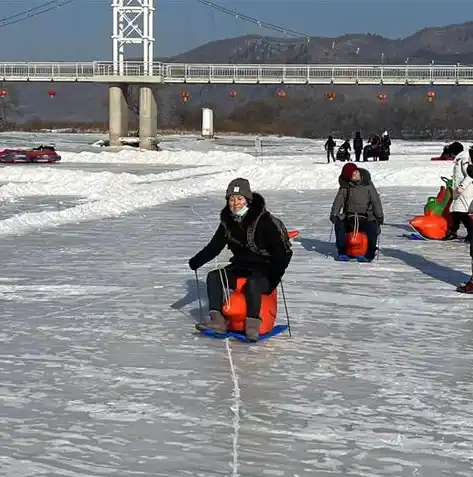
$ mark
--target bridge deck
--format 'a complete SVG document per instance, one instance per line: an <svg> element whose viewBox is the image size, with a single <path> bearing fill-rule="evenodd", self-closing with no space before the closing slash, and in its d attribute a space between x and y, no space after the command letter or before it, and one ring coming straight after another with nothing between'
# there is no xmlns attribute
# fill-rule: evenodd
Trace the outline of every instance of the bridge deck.
<svg viewBox="0 0 473 477"><path fill-rule="evenodd" d="M328 85L332 84L347 85L407 85L473 85L473 66L449 65L346 65L339 64L327 65L318 64L314 65L238 64L173 64L155 63L151 72L146 71L143 62L127 62L117 67L111 62L67 62L39 63L17 62L15 63L0 63L0 80L7 82L78 82L113 83L222 84L309 84Z"/></svg>

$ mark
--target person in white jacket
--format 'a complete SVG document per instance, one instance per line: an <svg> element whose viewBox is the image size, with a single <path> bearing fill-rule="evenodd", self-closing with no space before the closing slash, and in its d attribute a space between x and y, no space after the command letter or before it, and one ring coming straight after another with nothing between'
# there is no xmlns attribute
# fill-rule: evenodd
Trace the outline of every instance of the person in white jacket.
<svg viewBox="0 0 473 477"><path fill-rule="evenodd" d="M464 241L469 241L472 227L469 214L471 205L473 201L473 179L467 175L467 168L472 164L473 150L471 147L468 154L460 153L455 159L453 170L453 185L452 183L453 199L450 208L452 215L452 225L446 237L446 240L456 239L459 228L462 222L467 232L467 236Z"/></svg>
<svg viewBox="0 0 473 477"><path fill-rule="evenodd" d="M471 260L472 274L469 281L464 284L457 287L457 291L463 293L473 294L473 235L470 233L470 244L469 251ZM470 181L468 184L464 181L465 188L461 187L462 193L469 196L473 196L473 165L469 165L467 168L468 177ZM473 213L473 208L470 204L470 213Z"/></svg>

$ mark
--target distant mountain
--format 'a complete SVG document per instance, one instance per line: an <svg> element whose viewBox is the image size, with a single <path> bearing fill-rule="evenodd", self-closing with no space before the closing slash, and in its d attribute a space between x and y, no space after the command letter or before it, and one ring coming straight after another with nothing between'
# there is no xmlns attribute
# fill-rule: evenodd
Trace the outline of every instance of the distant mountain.
<svg viewBox="0 0 473 477"><path fill-rule="evenodd" d="M438 27L426 28L406 38L393 40L372 34L351 34L332 38L314 37L308 42L304 39L290 40L250 35L211 42L179 55L163 60L169 62L220 63L302 64L311 63L370 63L403 64L406 60L413 64L429 64L432 60L437 64L473 64L473 21L461 24ZM108 117L108 98L106 85L68 84L54 84L57 94L54 100L48 99L47 92L51 85L31 83L11 85L7 83L4 87L16 89L24 120L36 117L46 120L91 121L106 121ZM216 114L225 114L237 106L256 99L274 97L276 88L268 86L238 86L236 98L229 99L229 88L225 86L208 85L188 87L191 97L188 105L211 105L217 109ZM336 87L337 91L342 91L345 99L373 98L380 87ZM161 89L160 114L169 114L172 104L178 96L182 86L167 86ZM290 88L290 97L305 98L309 100L322 97L325 93L325 88L316 86L312 87L294 86ZM441 96L454 95L470 102L473 96L469 88L442 88ZM390 98L413 94L411 89L392 87L389 92Z"/></svg>
<svg viewBox="0 0 473 477"><path fill-rule="evenodd" d="M290 40L257 36L246 36L211 42L177 56L167 59L173 62L232 63L284 63L288 64L323 63L372 63L403 64L408 58L410 63L427 64L431 62L449 64L473 64L473 22L467 22L462 24L439 27L426 28L406 38L393 40L372 34L351 34L333 38L321 37L312 37L308 43L306 39L294 39Z"/></svg>

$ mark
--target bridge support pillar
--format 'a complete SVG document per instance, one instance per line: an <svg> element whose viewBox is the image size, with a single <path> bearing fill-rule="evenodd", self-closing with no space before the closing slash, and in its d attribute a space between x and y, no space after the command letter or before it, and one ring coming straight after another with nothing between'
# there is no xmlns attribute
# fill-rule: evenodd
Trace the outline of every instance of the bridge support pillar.
<svg viewBox="0 0 473 477"><path fill-rule="evenodd" d="M156 149L157 141L157 104L155 92L151 86L141 85L140 90L139 119L139 138L140 148L151 150L152 149Z"/></svg>
<svg viewBox="0 0 473 477"><path fill-rule="evenodd" d="M120 137L128 137L128 85L126 84L109 85L109 134L110 146L121 146Z"/></svg>

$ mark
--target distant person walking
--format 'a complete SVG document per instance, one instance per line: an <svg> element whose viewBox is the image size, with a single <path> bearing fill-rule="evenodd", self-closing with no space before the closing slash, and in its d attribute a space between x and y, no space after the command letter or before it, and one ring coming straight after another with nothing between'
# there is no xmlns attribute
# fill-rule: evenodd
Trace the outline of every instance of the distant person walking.
<svg viewBox="0 0 473 477"><path fill-rule="evenodd" d="M361 156L363 149L363 140L361 136L361 132L356 132L355 137L353 140L353 148L355 155L355 161L359 163Z"/></svg>

